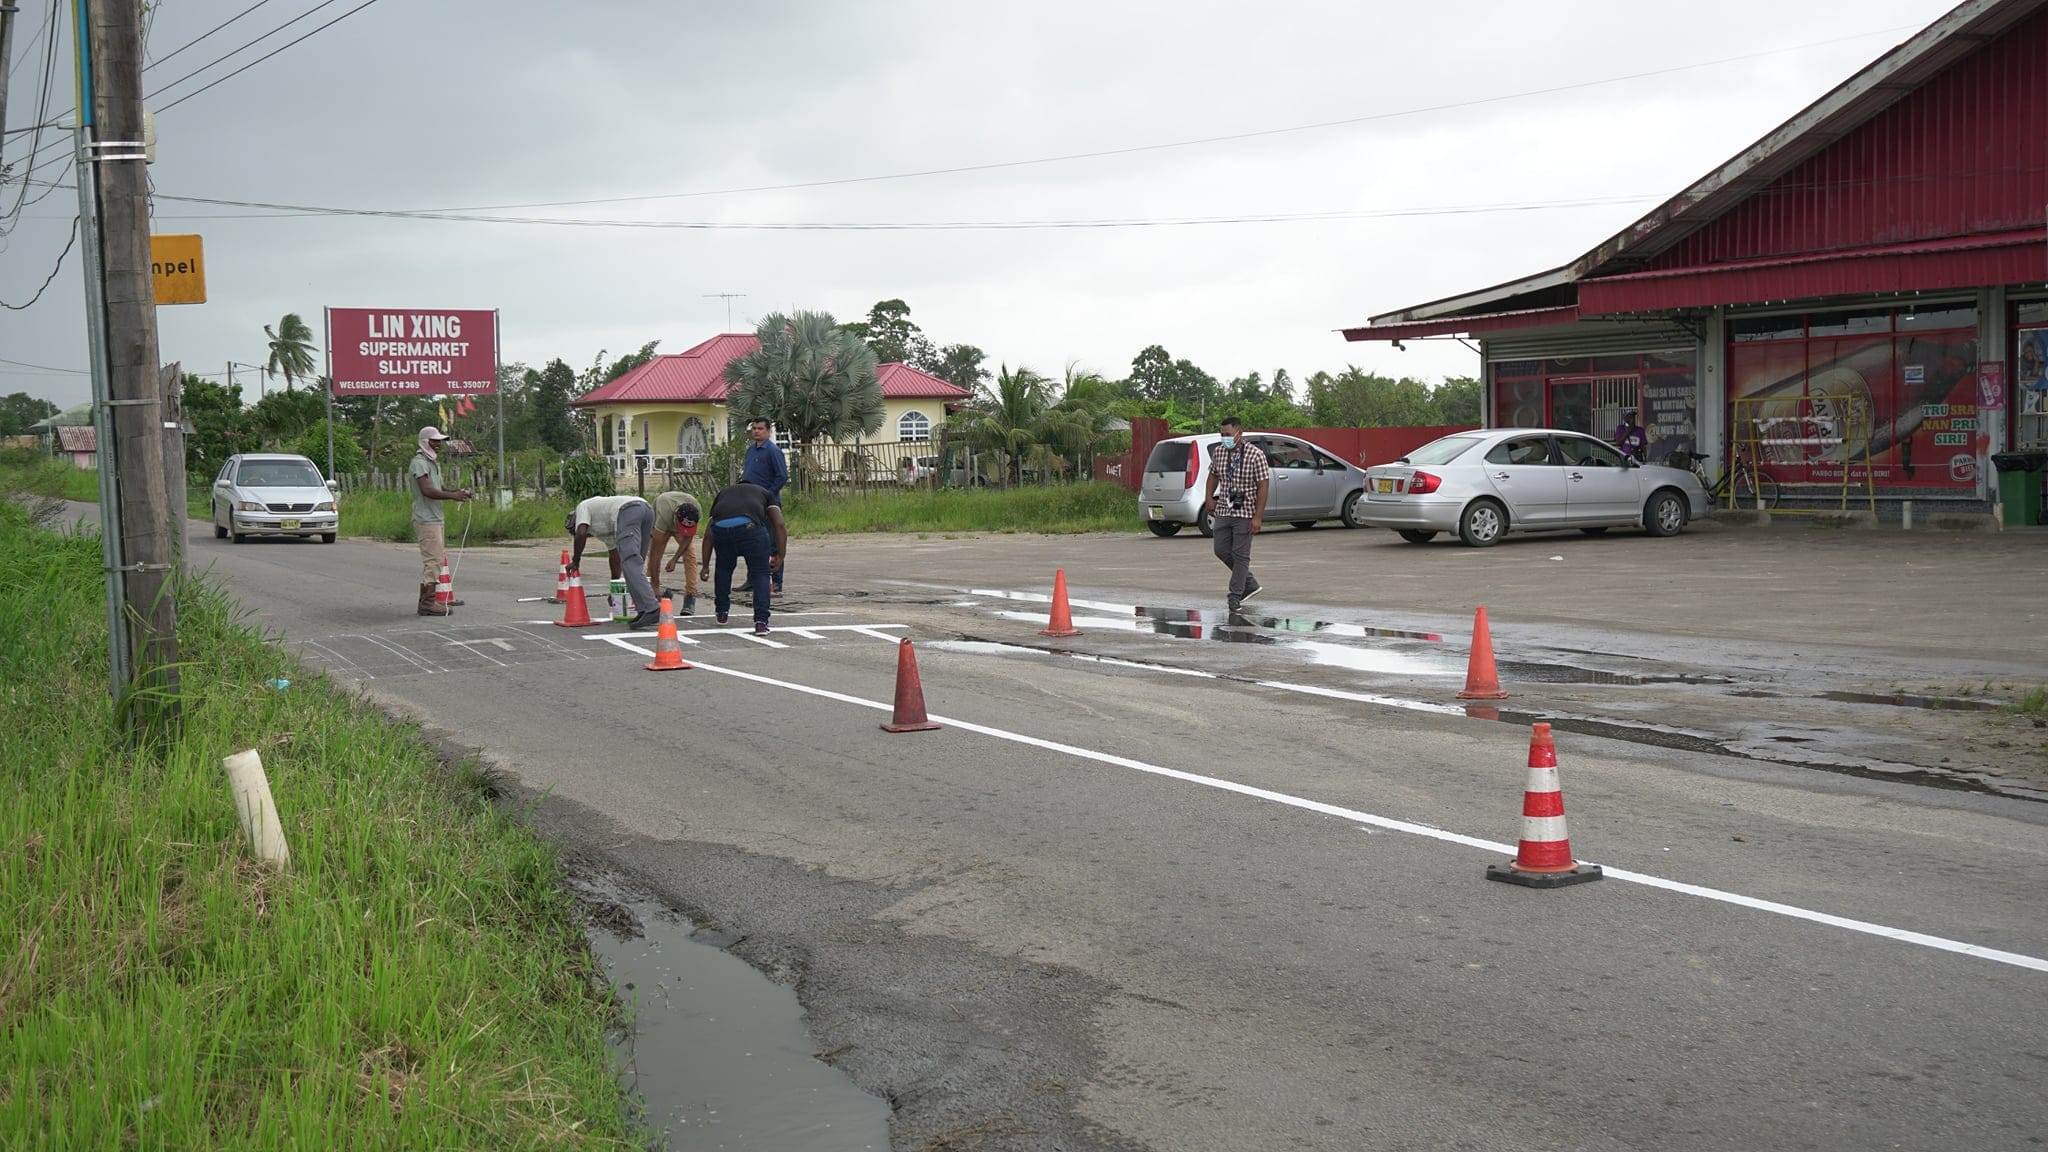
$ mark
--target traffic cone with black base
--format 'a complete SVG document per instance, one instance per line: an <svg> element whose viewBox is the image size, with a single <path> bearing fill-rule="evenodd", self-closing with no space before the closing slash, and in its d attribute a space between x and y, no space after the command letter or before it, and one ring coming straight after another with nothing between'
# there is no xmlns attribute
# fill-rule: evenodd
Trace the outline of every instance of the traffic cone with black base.
<svg viewBox="0 0 2048 1152"><path fill-rule="evenodd" d="M1040 631L1040 635L1061 638L1079 636L1083 633L1073 625L1068 600L1064 571L1060 569L1056 573L1052 604L1048 627Z"/></svg>
<svg viewBox="0 0 2048 1152"><path fill-rule="evenodd" d="M568 566L570 555L569 550L565 549L561 551L556 588L553 596L544 600L545 603L565 604L567 600L569 583L568 572Z"/></svg>
<svg viewBox="0 0 2048 1152"><path fill-rule="evenodd" d="M1483 605L1477 608L1466 685L1458 694L1459 699L1503 699L1509 695L1500 688L1486 610Z"/></svg>
<svg viewBox="0 0 2048 1152"><path fill-rule="evenodd" d="M1535 723L1532 728L1522 831L1516 858L1508 863L1488 865L1486 878L1530 887L1553 888L1601 879L1601 866L1577 863L1572 856L1558 776L1555 750L1549 723Z"/></svg>
<svg viewBox="0 0 2048 1152"><path fill-rule="evenodd" d="M893 713L891 722L880 725L884 731L895 733L936 730L942 727L928 719L911 638L907 637L900 641Z"/></svg>
<svg viewBox="0 0 2048 1152"><path fill-rule="evenodd" d="M569 577L569 581L563 619L556 622L557 626L570 627L590 627L600 622L591 619L579 572L572 572Z"/></svg>
<svg viewBox="0 0 2048 1152"><path fill-rule="evenodd" d="M646 670L655 671L684 670L694 667L682 659L682 649L673 615L671 598L665 597L660 600L660 611L654 661L644 666Z"/></svg>

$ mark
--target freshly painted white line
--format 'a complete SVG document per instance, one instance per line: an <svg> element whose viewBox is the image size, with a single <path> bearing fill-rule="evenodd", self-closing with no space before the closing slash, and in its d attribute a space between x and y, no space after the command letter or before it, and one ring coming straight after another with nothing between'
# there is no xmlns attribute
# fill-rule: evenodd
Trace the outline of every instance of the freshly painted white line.
<svg viewBox="0 0 2048 1152"><path fill-rule="evenodd" d="M1518 850L1507 844L1337 806L1226 780L1167 768L1124 757L930 713L930 719L939 724L1071 756L1126 768L1376 827L1511 856ZM1779 903L1631 871L1602 866L1606 877L1907 943L2048 973L2048 959L2040 958ZM694 666L720 674L883 712L892 711L894 705L732 669L696 662ZM596 637L651 657L652 651L626 642L625 637Z"/></svg>

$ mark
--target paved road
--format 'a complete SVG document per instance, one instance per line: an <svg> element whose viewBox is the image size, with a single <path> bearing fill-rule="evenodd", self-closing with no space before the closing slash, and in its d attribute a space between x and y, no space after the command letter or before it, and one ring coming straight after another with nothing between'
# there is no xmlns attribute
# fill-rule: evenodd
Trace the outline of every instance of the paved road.
<svg viewBox="0 0 2048 1152"><path fill-rule="evenodd" d="M1712 745L1562 734L1559 750L1574 845L1611 878L1553 893L1487 883L1481 873L1517 835L1528 730L1452 707L1475 588L1498 613L1501 647L1528 668L1509 707L1565 707L1597 690L1693 697L1703 718L1784 708L1792 733L1813 689L1936 658L1958 674L2040 675L2031 640L1985 616L2034 610L2017 596L1968 609L1856 569L1816 591L1795 538L1537 539L1482 552L1394 547L1357 532L1277 532L1259 543L1274 614L1235 631L1267 639L1213 644L1217 568L1199 539L873 538L800 544L790 600L767 644L692 621L691 672L654 675L605 635L552 627L552 609L515 600L552 590L555 548L469 550L456 580L470 607L447 623L412 616L414 552L403 545L214 542L200 528L191 555L309 659L419 720L450 746L483 749L537 799L535 818L585 858L632 874L694 918L737 936L734 952L798 987L820 1045L863 1086L892 1100L897 1148L1265 1149L2032 1148L2048 1133L2047 804L1713 753ZM1557 684L1541 666L1663 667L1693 649L1715 654L1702 666L1776 681L1782 699L1731 695L1731 684ZM942 732L883 734L898 635L916 636L925 692ZM1057 646L1036 636L1052 566L1066 565L1086 637ZM1807 600L1839 618L1898 623L1871 647L1799 607ZM1957 545L1894 537L1907 571ZM1752 611L1731 625L1694 601L1733 596ZM2002 538L1974 538L2036 568L2041 554ZM1745 548L1768 548L1783 570L1733 558Z"/></svg>

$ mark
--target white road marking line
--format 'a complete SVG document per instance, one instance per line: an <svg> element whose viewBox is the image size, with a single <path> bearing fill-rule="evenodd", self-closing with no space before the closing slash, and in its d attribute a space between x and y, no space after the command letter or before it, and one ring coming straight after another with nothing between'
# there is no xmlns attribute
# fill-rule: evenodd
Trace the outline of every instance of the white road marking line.
<svg viewBox="0 0 2048 1152"><path fill-rule="evenodd" d="M431 663L401 647L387 642L380 637L364 634L354 634L343 638L360 639L398 655L403 660L429 674L448 671Z"/></svg>
<svg viewBox="0 0 2048 1152"><path fill-rule="evenodd" d="M514 650L508 640L501 638L480 638L470 640L452 639L447 642L449 646L464 646L490 644L503 651L510 652Z"/></svg>
<svg viewBox="0 0 2048 1152"><path fill-rule="evenodd" d="M1180 771L1124 757L929 713L930 719L940 724L1079 758L1113 765L1385 829L1512 856L1517 850L1515 846L1294 796L1219 778ZM2048 960L1823 912L1603 865L1606 877L1893 940L2047 973ZM883 712L891 712L894 705L750 673L696 662L694 666L720 674ZM621 646L651 657L652 651L622 642Z"/></svg>

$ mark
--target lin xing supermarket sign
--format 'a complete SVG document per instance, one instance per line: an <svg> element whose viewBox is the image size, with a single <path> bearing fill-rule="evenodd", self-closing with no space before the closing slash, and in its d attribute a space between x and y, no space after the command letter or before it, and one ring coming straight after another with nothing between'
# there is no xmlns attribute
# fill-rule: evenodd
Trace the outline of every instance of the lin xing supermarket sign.
<svg viewBox="0 0 2048 1152"><path fill-rule="evenodd" d="M377 309L327 308L327 344L334 395L406 395L491 394L497 392L498 339L496 310Z"/></svg>

